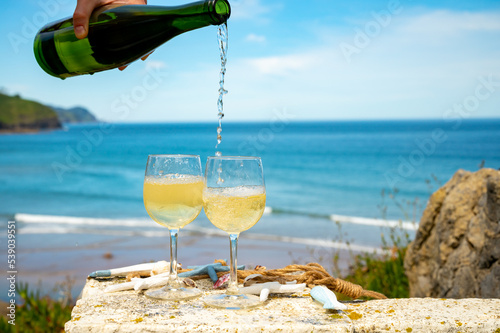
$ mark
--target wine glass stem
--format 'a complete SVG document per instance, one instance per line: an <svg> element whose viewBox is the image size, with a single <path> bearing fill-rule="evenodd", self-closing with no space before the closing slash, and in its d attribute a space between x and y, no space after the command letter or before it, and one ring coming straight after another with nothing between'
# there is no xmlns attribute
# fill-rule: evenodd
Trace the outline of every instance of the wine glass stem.
<svg viewBox="0 0 500 333"><path fill-rule="evenodd" d="M181 284L177 275L177 243L178 233L179 229L170 229L170 273L168 282L168 286L169 286L176 289L181 287Z"/></svg>
<svg viewBox="0 0 500 333"><path fill-rule="evenodd" d="M230 279L228 288L226 294L238 294L239 292L238 288L237 271L237 248L238 238L239 234L230 234L229 238L230 240Z"/></svg>

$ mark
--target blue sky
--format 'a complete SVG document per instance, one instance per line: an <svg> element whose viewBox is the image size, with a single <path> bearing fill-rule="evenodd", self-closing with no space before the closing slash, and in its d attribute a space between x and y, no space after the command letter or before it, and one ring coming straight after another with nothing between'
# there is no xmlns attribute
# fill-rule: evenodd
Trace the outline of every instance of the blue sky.
<svg viewBox="0 0 500 333"><path fill-rule="evenodd" d="M447 118L500 117L500 1L402 0L398 1L270 0L230 0L233 12L229 22L229 48L226 80L225 121L267 120L284 113L294 120L310 120ZM5 91L48 104L68 107L80 105L86 107L103 120L125 122L215 121L217 112L217 94L220 66L216 27L212 26L178 36L157 49L148 60L135 62L122 72L115 70L61 80L49 76L38 67L32 49L34 34L45 23L71 15L77 0L6 0L0 13L0 85ZM174 0L150 0L149 5L175 5L189 2Z"/></svg>

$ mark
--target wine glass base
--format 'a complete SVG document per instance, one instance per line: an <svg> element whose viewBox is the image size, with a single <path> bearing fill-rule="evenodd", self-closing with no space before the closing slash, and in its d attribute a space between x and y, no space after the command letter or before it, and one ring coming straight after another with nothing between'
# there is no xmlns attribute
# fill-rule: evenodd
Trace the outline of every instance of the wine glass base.
<svg viewBox="0 0 500 333"><path fill-rule="evenodd" d="M145 292L145 296L152 299L170 301L180 301L192 299L199 297L202 293L202 291L196 288L183 288L185 287L177 288L173 288L168 286L157 290L153 290Z"/></svg>
<svg viewBox="0 0 500 333"><path fill-rule="evenodd" d="M259 297L252 295L236 294L238 295L222 294L215 295L211 295L203 299L204 304L211 307L223 309L234 310L249 309L254 308L260 306L264 304L264 302L261 302Z"/></svg>

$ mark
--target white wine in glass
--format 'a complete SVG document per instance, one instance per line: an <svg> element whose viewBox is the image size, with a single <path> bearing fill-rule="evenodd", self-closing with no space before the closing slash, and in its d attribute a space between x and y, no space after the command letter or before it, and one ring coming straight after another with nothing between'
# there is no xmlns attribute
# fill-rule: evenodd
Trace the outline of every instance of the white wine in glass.
<svg viewBox="0 0 500 333"><path fill-rule="evenodd" d="M246 295L239 293L237 281L237 243L240 232L250 229L259 221L265 209L266 195L261 158L255 157L226 156L208 157L205 173L205 187L203 193L203 206L208 219L218 228L228 233L230 240L230 281L226 294L211 295L205 298L204 303L209 306L227 309L244 309L256 307L262 304L259 298L253 295Z"/></svg>
<svg viewBox="0 0 500 333"><path fill-rule="evenodd" d="M237 186L239 187L207 188L204 192L205 212L210 221L218 228L231 234L237 234L251 228L258 222L262 215L265 208L266 194L264 186Z"/></svg>
<svg viewBox="0 0 500 333"><path fill-rule="evenodd" d="M196 288L184 288L177 275L177 239L179 230L194 220L199 214L202 208L202 195L204 184L201 172L201 164L199 156L195 155L149 155L144 180L143 197L145 207L150 217L156 222L170 230L170 272L168 284L163 288L146 292L145 295L151 298L166 300L183 300L195 298L201 295L201 291Z"/></svg>

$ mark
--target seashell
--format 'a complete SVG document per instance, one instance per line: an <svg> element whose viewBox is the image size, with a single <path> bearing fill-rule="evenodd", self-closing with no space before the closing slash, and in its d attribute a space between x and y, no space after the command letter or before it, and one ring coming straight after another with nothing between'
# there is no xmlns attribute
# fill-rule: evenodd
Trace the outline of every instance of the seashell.
<svg viewBox="0 0 500 333"><path fill-rule="evenodd" d="M213 286L214 289L218 289L224 287L226 287L227 282L230 280L230 274L226 274L224 275L223 275L217 280Z"/></svg>
<svg viewBox="0 0 500 333"><path fill-rule="evenodd" d="M312 288L310 294L313 299L323 304L323 308L327 309L338 310L347 310L347 305L338 302L336 295L331 290L324 286L317 286Z"/></svg>
<svg viewBox="0 0 500 333"><path fill-rule="evenodd" d="M260 291L265 288L269 289L273 293L291 293L303 291L307 285L305 283L301 284L286 284L284 285L277 282L266 282L268 283L255 284L247 287L239 288L240 293L247 294L260 294Z"/></svg>
<svg viewBox="0 0 500 333"><path fill-rule="evenodd" d="M248 281L260 276L262 276L262 274L250 274L252 275L248 275L244 280L244 284Z"/></svg>
<svg viewBox="0 0 500 333"><path fill-rule="evenodd" d="M270 291L271 290L267 288L263 288L260 293L260 300L261 302L265 302L268 298Z"/></svg>
<svg viewBox="0 0 500 333"><path fill-rule="evenodd" d="M265 271L267 268L265 266L257 265L254 270L259 271Z"/></svg>
<svg viewBox="0 0 500 333"><path fill-rule="evenodd" d="M306 283L300 284L287 284L283 285L276 281L274 282L270 282L258 284L254 284L247 287L239 288L239 292L243 294L251 294L260 295L260 300L265 301L270 293L291 293L300 292L304 290L306 286Z"/></svg>
<svg viewBox="0 0 500 333"><path fill-rule="evenodd" d="M122 283L110 286L105 289L105 293L132 289L139 290L162 286L167 284L169 276L169 263L163 261L155 263L150 263L124 267L115 269L93 272L88 276L95 278L117 276L127 276L129 282ZM219 262L214 264L188 267L192 270L178 274L179 277L190 277L202 275L209 275L215 283L214 288L221 288L229 279L229 273L223 276L219 279L217 275L218 272L227 272L230 268ZM196 284L190 279L185 279L184 282L188 287L196 287ZM146 276L151 273L151 277L143 278L138 278L138 276ZM245 266L241 265L236 268L242 270Z"/></svg>
<svg viewBox="0 0 500 333"><path fill-rule="evenodd" d="M135 281L134 290L139 291L145 289L146 289L163 286L167 284L169 279L169 273L161 273L163 274L156 275L148 278L142 279L138 279Z"/></svg>
<svg viewBox="0 0 500 333"><path fill-rule="evenodd" d="M280 283L281 284L285 284L289 283L285 278L277 276L264 276L260 274L251 274L245 278L243 285L246 287L257 283L276 282ZM293 282L294 283L297 281Z"/></svg>
<svg viewBox="0 0 500 333"><path fill-rule="evenodd" d="M140 272L131 272L126 275L126 281L129 282L134 278L141 278L141 276Z"/></svg>
<svg viewBox="0 0 500 333"><path fill-rule="evenodd" d="M159 261L155 263L154 264L151 270L151 276L158 275L162 273L169 272L170 270L170 263L165 261ZM181 268L181 264L177 264L177 269Z"/></svg>
<svg viewBox="0 0 500 333"><path fill-rule="evenodd" d="M193 282L193 280L189 278L186 278L182 281L186 287L192 288L196 288L197 286L195 282L194 280Z"/></svg>
<svg viewBox="0 0 500 333"><path fill-rule="evenodd" d="M134 289L134 287L137 281L136 280L138 279L133 279L133 281L129 282L122 283L113 285L111 285L105 288L104 292L107 293Z"/></svg>
<svg viewBox="0 0 500 333"><path fill-rule="evenodd" d="M152 277L144 278L132 278L130 282L121 283L109 286L103 291L106 293L127 290L136 289L134 290L139 290L162 286L167 284L169 276L169 273L163 273Z"/></svg>
<svg viewBox="0 0 500 333"><path fill-rule="evenodd" d="M148 276L152 274L155 275L165 272L169 271L170 264L165 261L161 261L154 263L147 263L117 268L105 270L101 270L93 272L88 277L97 278L109 277L118 276L126 276L130 273L138 273L142 276Z"/></svg>

